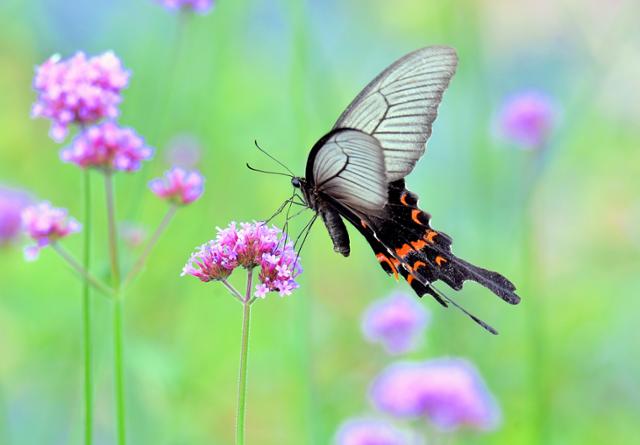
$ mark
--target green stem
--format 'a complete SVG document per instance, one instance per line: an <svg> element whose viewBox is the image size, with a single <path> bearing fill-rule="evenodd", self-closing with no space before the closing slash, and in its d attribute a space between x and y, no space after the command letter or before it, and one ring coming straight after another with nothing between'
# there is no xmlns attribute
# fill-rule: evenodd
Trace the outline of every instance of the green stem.
<svg viewBox="0 0 640 445"><path fill-rule="evenodd" d="M84 351L84 394L85 416L85 445L92 445L93 404L92 344L91 311L90 302L90 288L91 284L89 280L84 279L82 286L83 343ZM83 176L84 202L84 220L85 228L84 232L83 261L84 270L89 272L90 268L90 262L91 222L91 197L90 174L89 170L85 169Z"/></svg>
<svg viewBox="0 0 640 445"><path fill-rule="evenodd" d="M147 243L142 253L126 277L121 288L126 288L130 283L138 274L144 265L153 248L157 243L160 237L167 227L177 210L177 205L171 205L150 239Z"/></svg>
<svg viewBox="0 0 640 445"><path fill-rule="evenodd" d="M112 286L114 290L113 313L113 340L114 362L114 394L116 409L117 435L117 441L118 445L126 445L126 440L124 374L123 347L123 319L122 297L120 291L120 275L118 249L118 241L115 211L114 189L113 182L113 173L108 171L105 175L105 186L108 222L109 247L112 282Z"/></svg>
<svg viewBox="0 0 640 445"><path fill-rule="evenodd" d="M92 275L81 265L65 250L56 241L50 245L61 257L65 261L69 264L71 268L75 270L82 278L97 290L105 295L110 297L114 294L113 290L104 284Z"/></svg>
<svg viewBox="0 0 640 445"><path fill-rule="evenodd" d="M114 373L115 393L116 407L117 429L118 445L124 445L126 442L124 382L124 374L123 370L124 366L123 353L123 302L121 298L116 298L114 301L113 313L114 357Z"/></svg>
<svg viewBox="0 0 640 445"><path fill-rule="evenodd" d="M248 356L249 334L251 306L250 302L251 298L252 282L252 269L249 269L248 272L246 293L243 300L243 310L242 329L241 348L239 372L238 384L237 403L236 432L236 445L244 445L246 404L247 382L247 366Z"/></svg>

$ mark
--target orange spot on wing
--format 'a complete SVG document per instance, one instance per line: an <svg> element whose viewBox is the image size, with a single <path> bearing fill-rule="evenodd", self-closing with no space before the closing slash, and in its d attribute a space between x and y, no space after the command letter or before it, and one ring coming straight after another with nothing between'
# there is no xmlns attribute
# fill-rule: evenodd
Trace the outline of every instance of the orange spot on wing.
<svg viewBox="0 0 640 445"><path fill-rule="evenodd" d="M422 225L422 223L418 217L422 213L421 210L417 209L413 209L411 214L412 220L416 223L420 225Z"/></svg>
<svg viewBox="0 0 640 445"><path fill-rule="evenodd" d="M407 277L407 281L410 286L414 280L414 276L412 275L408 275Z"/></svg>
<svg viewBox="0 0 640 445"><path fill-rule="evenodd" d="M397 280L399 279L396 264L393 264L398 261L396 260L390 260L387 256L382 253L377 253L376 257L380 263L386 263L390 268L396 279Z"/></svg>
<svg viewBox="0 0 640 445"><path fill-rule="evenodd" d="M400 202L405 206L409 206L409 205L406 200L407 194L406 192L403 192L400 198Z"/></svg>
<svg viewBox="0 0 640 445"><path fill-rule="evenodd" d="M438 255L437 257L436 255L435 261L439 267L440 265L441 267L442 263L446 263L448 261L443 257Z"/></svg>
<svg viewBox="0 0 640 445"><path fill-rule="evenodd" d="M360 222L362 227L366 229L367 227L368 229L368 226L364 220L361 220Z"/></svg>
<svg viewBox="0 0 640 445"><path fill-rule="evenodd" d="M427 245L426 244L425 241L421 240L416 240L418 241L412 241L411 244L415 250L420 250Z"/></svg>
<svg viewBox="0 0 640 445"><path fill-rule="evenodd" d="M413 269L416 270L420 267L426 267L426 263L425 263L421 261L416 261L413 265Z"/></svg>
<svg viewBox="0 0 640 445"><path fill-rule="evenodd" d="M437 232L432 230L428 230L427 233L427 234L424 238L428 243L433 244L435 236L437 236L438 233Z"/></svg>
<svg viewBox="0 0 640 445"><path fill-rule="evenodd" d="M406 256L413 250L411 246L408 244L404 244L401 248L397 248L396 250L396 254L401 257L405 257Z"/></svg>

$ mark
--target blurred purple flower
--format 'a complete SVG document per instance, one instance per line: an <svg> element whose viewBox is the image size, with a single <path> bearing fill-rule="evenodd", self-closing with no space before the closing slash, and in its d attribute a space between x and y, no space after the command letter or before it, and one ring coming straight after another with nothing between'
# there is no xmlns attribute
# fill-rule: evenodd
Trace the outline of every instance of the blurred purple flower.
<svg viewBox="0 0 640 445"><path fill-rule="evenodd" d="M240 223L240 230L234 222L224 229L218 228L218 233L216 239L202 245L192 254L184 268L181 275L192 275L204 282L226 279L234 269L240 266L250 269L260 266L259 283L256 287L255 296L260 297L271 291L278 291L281 296L288 295L299 285L294 280L302 271L298 257L290 241L285 243L282 231L274 226L270 228L261 222Z"/></svg>
<svg viewBox="0 0 640 445"><path fill-rule="evenodd" d="M174 136L169 142L165 156L165 160L169 165L181 167L187 169L194 168L200 161L202 149L199 140L193 136L186 134Z"/></svg>
<svg viewBox="0 0 640 445"><path fill-rule="evenodd" d="M38 94L38 98L32 109L32 117L43 117L52 120L50 135L55 141L62 141L68 133L68 126L73 123L84 125L94 123L103 118L115 118L119 113L117 107L121 100L120 91L127 86L129 75L113 52L109 51L97 56L89 58L83 53L79 52L69 59L62 60L59 55L54 55L37 68L33 86Z"/></svg>
<svg viewBox="0 0 640 445"><path fill-rule="evenodd" d="M208 13L213 6L213 0L157 0L168 9L173 10L190 10L197 13L202 14Z"/></svg>
<svg viewBox="0 0 640 445"><path fill-rule="evenodd" d="M340 427L336 435L335 441L336 445L406 445L410 443L406 433L398 429L388 422L374 419L361 418L346 421Z"/></svg>
<svg viewBox="0 0 640 445"><path fill-rule="evenodd" d="M143 244L147 237L147 232L145 228L135 223L128 222L124 222L120 224L119 233L126 246L132 249L136 248Z"/></svg>
<svg viewBox="0 0 640 445"><path fill-rule="evenodd" d="M541 92L533 91L525 91L513 95L506 100L503 105L498 117L498 123L500 134L506 139L525 148L529 149L542 147L553 129L558 116L556 107L551 98Z"/></svg>
<svg viewBox="0 0 640 445"><path fill-rule="evenodd" d="M362 329L365 336L371 343L381 343L389 354L401 354L413 350L419 346L429 319L429 314L423 305L412 296L398 291L387 298L376 301L369 306L364 314L362 322Z"/></svg>
<svg viewBox="0 0 640 445"><path fill-rule="evenodd" d="M435 359L417 363L403 362L394 364L385 369L374 381L370 390L371 400L378 409L397 417L426 417L437 427L442 430L453 430L464 425L483 430L493 429L499 424L500 413L497 404L473 365L464 359Z"/></svg>
<svg viewBox="0 0 640 445"><path fill-rule="evenodd" d="M149 182L149 187L154 194L161 198L178 205L184 205L192 203L202 195L204 187L204 179L200 173L193 171L187 171L181 168L175 167L166 172L162 178L156 178Z"/></svg>
<svg viewBox="0 0 640 445"><path fill-rule="evenodd" d="M132 128L123 128L109 121L85 130L74 139L71 145L61 151L60 156L64 162L73 163L83 168L96 168L108 171L115 170L131 172L139 169L142 161L150 159L153 154L153 149L145 145L144 141Z"/></svg>
<svg viewBox="0 0 640 445"><path fill-rule="evenodd" d="M29 203L29 197L26 192L0 186L0 246L11 243L18 237L21 231L21 214L23 210Z"/></svg>
<svg viewBox="0 0 640 445"><path fill-rule="evenodd" d="M80 224L74 219L69 217L66 209L56 208L52 207L49 202L42 202L35 205L27 207L21 213L23 227L26 232L37 244L25 248L25 258L30 261L37 259L41 249L56 241L65 237L72 233L79 232L81 228Z"/></svg>

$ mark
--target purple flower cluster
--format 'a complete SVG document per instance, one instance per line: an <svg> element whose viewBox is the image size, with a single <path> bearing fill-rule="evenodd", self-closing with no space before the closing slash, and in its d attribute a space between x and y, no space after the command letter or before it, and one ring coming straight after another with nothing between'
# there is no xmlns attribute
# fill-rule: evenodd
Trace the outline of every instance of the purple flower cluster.
<svg viewBox="0 0 640 445"><path fill-rule="evenodd" d="M25 256L27 260L35 260L38 256L41 249L56 241L80 230L81 226L75 219L68 217L67 209L53 208L49 202L41 202L41 203L31 206L25 208L22 213L22 220L23 228L27 233L37 244L25 248Z"/></svg>
<svg viewBox="0 0 640 445"><path fill-rule="evenodd" d="M281 296L288 295L299 285L294 280L302 271L298 257L290 242L285 242L282 231L274 227L269 228L266 224L259 222L252 223L241 223L239 229L234 222L224 229L218 228L218 233L216 239L200 246L191 256L182 271L182 275L192 275L204 282L226 279L234 269L241 266L248 269L260 266L259 283L254 294L258 297L264 297L269 291L278 291Z"/></svg>
<svg viewBox="0 0 640 445"><path fill-rule="evenodd" d="M96 168L106 171L117 170L131 172L139 169L142 161L150 159L153 154L153 149L145 145L144 141L132 128L123 128L109 121L98 125L92 126L75 138L71 145L61 151L61 159L65 162L73 163L83 168Z"/></svg>
<svg viewBox="0 0 640 445"><path fill-rule="evenodd" d="M558 115L556 107L550 98L545 94L535 91L525 91L514 95L508 98L503 105L498 117L499 131L504 138L525 148L539 148L544 145L554 126Z"/></svg>
<svg viewBox="0 0 640 445"><path fill-rule="evenodd" d="M499 422L500 412L496 403L474 366L466 360L458 359L434 359L417 363L402 362L394 364L385 369L375 380L370 390L371 400L378 409L397 417L426 417L438 428L445 431L452 430L462 426L467 426L483 430L495 428Z"/></svg>
<svg viewBox="0 0 640 445"><path fill-rule="evenodd" d="M342 424L337 432L335 441L337 445L406 445L410 443L406 433L402 431L385 421L374 419L361 418L349 420Z"/></svg>
<svg viewBox="0 0 640 445"><path fill-rule="evenodd" d="M152 192L161 198L178 205L184 205L192 203L202 195L204 188L204 179L200 173L193 171L188 171L178 167L175 167L165 173L163 178L157 178L149 182L149 186Z"/></svg>
<svg viewBox="0 0 640 445"><path fill-rule="evenodd" d="M190 10L200 14L203 14L209 12L213 5L213 0L159 0L160 3L164 5L167 9L174 10Z"/></svg>
<svg viewBox="0 0 640 445"><path fill-rule="evenodd" d="M3 187L0 187L0 245L9 244L18 237L21 231L21 214L23 210L29 203L29 198L26 192Z"/></svg>
<svg viewBox="0 0 640 445"><path fill-rule="evenodd" d="M398 292L393 294L387 298L372 303L364 314L362 322L362 329L366 339L373 343L381 343L389 354L400 354L414 350L419 346L429 319L429 314L423 305L410 295Z"/></svg>
<svg viewBox="0 0 640 445"><path fill-rule="evenodd" d="M113 52L107 52L101 55L89 58L81 51L65 61L55 54L37 69L33 85L38 94L38 98L32 109L32 116L51 119L52 123L50 135L55 141L61 141L67 136L69 124L75 123L83 125L93 123L105 118L115 118L118 114L118 106L121 100L120 91L127 86L129 75Z"/></svg>

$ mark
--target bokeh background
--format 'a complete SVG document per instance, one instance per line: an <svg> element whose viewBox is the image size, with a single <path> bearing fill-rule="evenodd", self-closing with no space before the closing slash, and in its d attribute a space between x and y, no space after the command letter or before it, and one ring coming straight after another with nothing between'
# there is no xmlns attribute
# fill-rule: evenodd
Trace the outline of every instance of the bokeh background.
<svg viewBox="0 0 640 445"><path fill-rule="evenodd" d="M463 258L504 273L518 285L523 302L511 308L477 285L468 284L457 299L499 329L502 335L493 338L455 310L446 310L425 299L434 314L423 349L410 358L459 356L474 362L502 407L503 423L494 433L457 432L451 439L460 444L628 444L637 440L640 414L640 339L637 320L640 310L640 52L639 4L633 0L460 1L412 0L222 1L207 15L178 16L150 0L123 1L3 0L0 4L0 183L68 208L78 218L82 213L79 169L59 161L59 147L47 137L48 121L30 119L34 67L54 53L115 51L133 74L122 105L121 123L136 128L158 152L140 173L118 175L118 215L153 230L166 206L146 190L146 180L168 168L171 145L184 144L185 135L200 146L199 168L207 178L204 199L179 212L126 299L126 348L130 443L135 444L227 444L232 442L241 309L220 286L178 276L190 252L230 221L266 218L291 193L288 179L248 172L245 161L270 170L276 167L253 147L254 138L294 170L302 174L308 151L365 83L403 53L428 44L448 44L458 49L461 63L442 104L427 153L408 180L435 227L454 237L454 251ZM363 342L359 317L369 302L405 285L383 275L364 240L354 234L350 259L334 254L324 228L316 225L304 250L301 288L286 299L271 295L254 307L250 367L248 442L256 444L328 444L344 418L372 411L365 395L370 381L389 360L379 348ZM24 263L20 241L0 249L0 444L55 444L82 442L80 284L53 251L45 251L36 263ZM543 151L525 150L497 136L495 120L506 97L531 88L548 94L560 112ZM96 444L114 442L109 302L95 294ZM107 274L105 226L99 222L94 231L96 275ZM104 193L95 175L94 200L102 203ZM65 245L79 254L80 237L71 237ZM294 223L300 228L309 214Z"/></svg>

